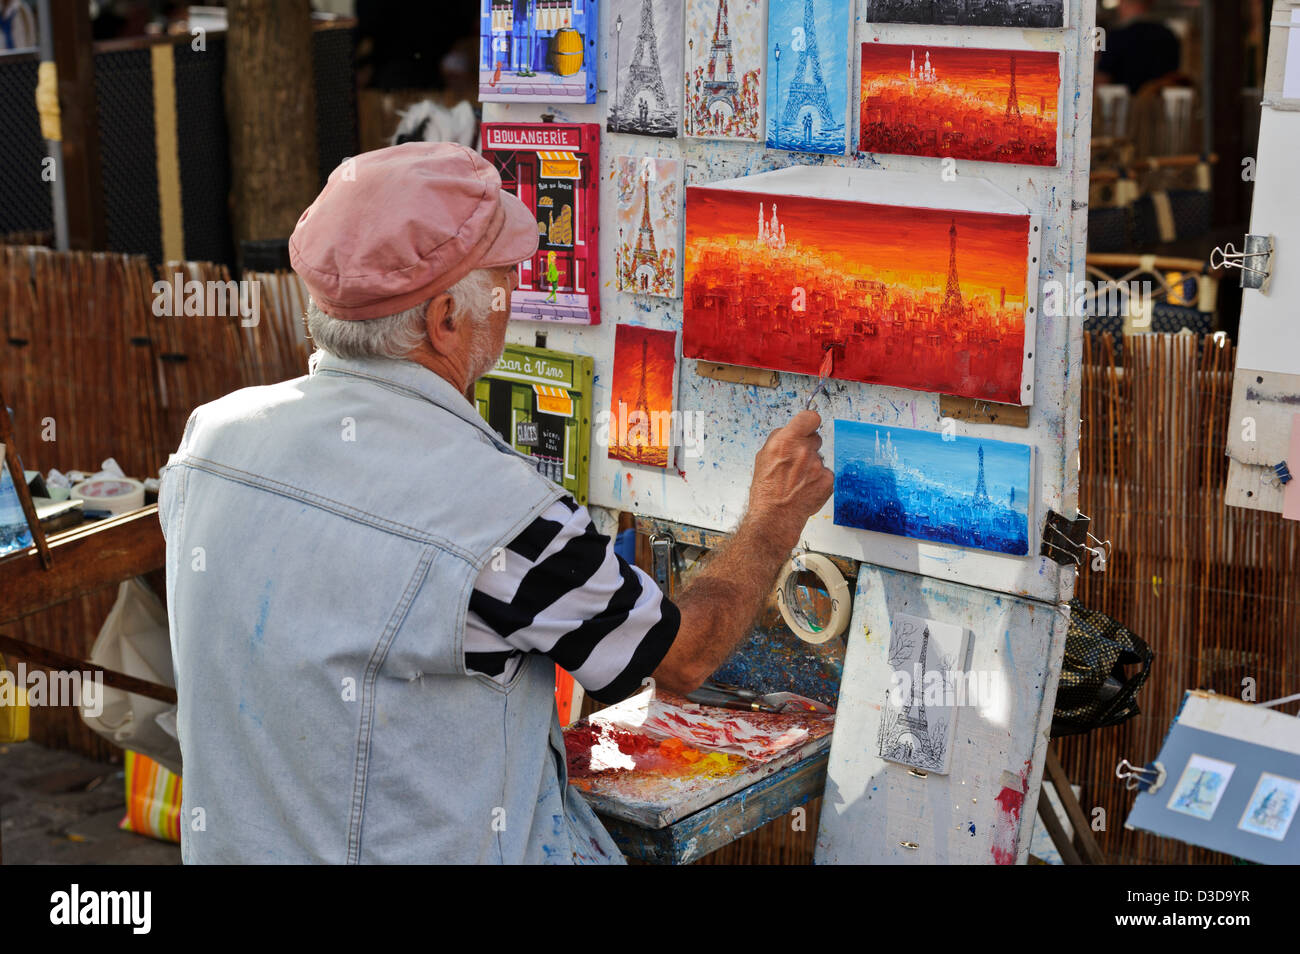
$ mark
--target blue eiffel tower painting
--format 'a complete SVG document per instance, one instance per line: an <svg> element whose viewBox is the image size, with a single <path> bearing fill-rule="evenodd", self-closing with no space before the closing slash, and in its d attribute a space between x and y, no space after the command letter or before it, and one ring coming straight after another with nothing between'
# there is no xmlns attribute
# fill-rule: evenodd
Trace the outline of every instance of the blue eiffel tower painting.
<svg viewBox="0 0 1300 954"><path fill-rule="evenodd" d="M768 73L766 136L767 148L827 154L844 154L847 148L846 123L849 99L849 47L847 39L853 32L853 0L769 0L767 65Z"/></svg>

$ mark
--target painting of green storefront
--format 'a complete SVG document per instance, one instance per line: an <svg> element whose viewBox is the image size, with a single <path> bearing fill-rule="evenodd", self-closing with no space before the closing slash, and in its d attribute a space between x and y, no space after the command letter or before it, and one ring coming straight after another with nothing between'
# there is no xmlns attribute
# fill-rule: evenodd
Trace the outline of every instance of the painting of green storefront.
<svg viewBox="0 0 1300 954"><path fill-rule="evenodd" d="M539 473L565 488L580 505L587 502L594 365L592 357L508 343L496 367L475 384L475 403L480 414L502 438L533 459Z"/></svg>

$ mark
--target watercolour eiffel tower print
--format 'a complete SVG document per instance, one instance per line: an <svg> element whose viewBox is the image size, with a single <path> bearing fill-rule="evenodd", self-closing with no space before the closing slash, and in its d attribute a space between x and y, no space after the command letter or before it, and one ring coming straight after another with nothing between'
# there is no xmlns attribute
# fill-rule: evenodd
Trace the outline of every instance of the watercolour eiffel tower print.
<svg viewBox="0 0 1300 954"><path fill-rule="evenodd" d="M845 154L847 146L847 120L849 96L850 48L848 38L853 32L853 0L770 0L768 16L766 144L768 148L827 154Z"/></svg>
<svg viewBox="0 0 1300 954"><path fill-rule="evenodd" d="M761 0L685 0L686 39L685 88L683 131L685 135L700 138L758 141L762 136L761 116L764 51L763 37L765 22Z"/></svg>
<svg viewBox="0 0 1300 954"><path fill-rule="evenodd" d="M609 45L606 60L614 69L610 92L607 131L663 137L677 137L679 129L683 88L678 79L682 74L682 0L606 0Z"/></svg>
<svg viewBox="0 0 1300 954"><path fill-rule="evenodd" d="M678 276L681 233L681 164L679 160L640 156L620 156L615 159L615 185L617 197L617 223L619 238L616 250L616 283L618 291L664 297L677 297L680 293Z"/></svg>

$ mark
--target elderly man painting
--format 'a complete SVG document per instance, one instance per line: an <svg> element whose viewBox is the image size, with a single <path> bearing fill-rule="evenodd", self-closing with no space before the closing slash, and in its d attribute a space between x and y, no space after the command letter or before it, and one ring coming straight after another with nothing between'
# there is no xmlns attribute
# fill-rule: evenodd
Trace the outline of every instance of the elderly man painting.
<svg viewBox="0 0 1300 954"><path fill-rule="evenodd" d="M179 701L178 729L184 760L183 857L188 862L620 862L622 857L593 814L566 784L564 748L553 699L555 663L565 667L598 701L616 702L652 674L662 686L689 692L722 662L746 633L807 519L827 501L834 480L819 458L818 416L806 411L772 434L756 458L747 514L729 544L673 605L644 573L621 560L584 510L496 437L464 395L502 353L516 263L534 255L539 242L533 217L480 156L458 145L410 143L362 155L335 173L292 234L291 261L313 296L307 321L317 349L306 377L238 392L196 410L164 476L160 499L167 544L168 598Z"/></svg>

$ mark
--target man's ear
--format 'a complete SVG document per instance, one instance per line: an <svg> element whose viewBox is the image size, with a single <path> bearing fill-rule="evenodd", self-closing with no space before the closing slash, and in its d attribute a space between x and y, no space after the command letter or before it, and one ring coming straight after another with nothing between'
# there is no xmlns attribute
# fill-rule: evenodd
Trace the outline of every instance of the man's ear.
<svg viewBox="0 0 1300 954"><path fill-rule="evenodd" d="M431 300L426 311L425 321L428 338L433 349L440 354L454 353L458 347L459 329L453 318L453 299L448 293L442 293Z"/></svg>

